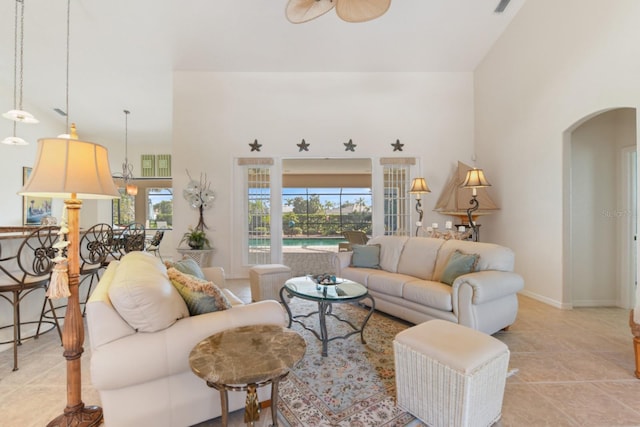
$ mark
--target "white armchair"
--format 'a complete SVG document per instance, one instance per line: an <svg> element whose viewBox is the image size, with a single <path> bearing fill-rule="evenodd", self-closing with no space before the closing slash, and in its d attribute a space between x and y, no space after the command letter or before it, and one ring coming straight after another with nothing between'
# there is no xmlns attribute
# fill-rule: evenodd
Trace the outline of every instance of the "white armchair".
<svg viewBox="0 0 640 427"><path fill-rule="evenodd" d="M150 425L172 427L182 427L195 424L220 415L219 392L210 388L190 370L188 358L192 348L200 341L210 335L229 328L253 324L269 324L286 325L286 313L276 301L264 301L245 305L224 287L224 272L220 267L202 269L207 278L221 287L234 308L190 317L188 313L168 327L152 332L144 332L134 329L115 308L108 291L124 277L135 277L135 288L129 291L137 299L146 287L155 288L167 273L159 259L148 253L129 254L118 262L111 262L87 304L88 331L91 353L91 381L100 394L106 425L113 427ZM141 308L136 314L151 307L171 311L176 309L176 302L156 301L149 300L150 306ZM241 393L231 393L229 401L230 411L243 407L245 396ZM166 277L163 292L174 288ZM151 290L142 298L159 298ZM268 390L261 390L263 398L268 398Z"/></svg>

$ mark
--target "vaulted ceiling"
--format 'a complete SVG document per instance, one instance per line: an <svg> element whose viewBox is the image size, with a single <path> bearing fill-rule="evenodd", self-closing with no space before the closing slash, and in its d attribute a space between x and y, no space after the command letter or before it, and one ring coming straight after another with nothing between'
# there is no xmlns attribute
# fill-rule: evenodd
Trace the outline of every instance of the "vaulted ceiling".
<svg viewBox="0 0 640 427"><path fill-rule="evenodd" d="M102 143L122 141L124 130L124 109L129 109L129 143L170 143L171 137L172 103L172 74L174 70L229 72L472 72L526 1L512 0L503 14L493 13L500 0L393 0L387 13L376 20L358 24L344 22L332 11L308 23L292 24L285 18L284 11L287 0L109 0L71 0L69 91L70 121L76 122L83 137ZM66 121L53 108L65 109L65 96L67 0L25 0L24 49L24 107L44 121L56 123L62 133ZM0 3L0 108L3 112L13 107L14 0L5 0ZM1 123L2 139L11 133L10 124Z"/></svg>

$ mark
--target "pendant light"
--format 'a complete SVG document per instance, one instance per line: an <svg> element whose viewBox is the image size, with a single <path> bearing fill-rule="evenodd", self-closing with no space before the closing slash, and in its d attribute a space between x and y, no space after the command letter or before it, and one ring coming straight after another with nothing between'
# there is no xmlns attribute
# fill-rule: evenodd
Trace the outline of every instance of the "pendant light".
<svg viewBox="0 0 640 427"><path fill-rule="evenodd" d="M14 31L14 109L2 114L2 116L15 122L30 123L38 123L39 121L30 113L24 110L22 105L23 99L23 72L24 32L24 0L16 0ZM17 18L20 14L20 19Z"/></svg>
<svg viewBox="0 0 640 427"><path fill-rule="evenodd" d="M8 145L16 145L20 146L29 144L23 139L16 136L16 126L17 122L30 123L38 123L38 120L31 114L22 109L23 77L23 59L24 25L24 0L16 0L15 6L14 39L14 109L2 114L2 116L13 121L13 136L2 139L2 143ZM19 93L18 90L18 68L20 77L19 86ZM18 44L21 46L18 51ZM20 20L17 18L20 14Z"/></svg>
<svg viewBox="0 0 640 427"><path fill-rule="evenodd" d="M125 188L127 194L133 196L137 195L138 187L130 181L133 180L133 165L128 162L128 116L131 112L127 110L123 110L125 114L125 157L124 162L122 165L122 172Z"/></svg>

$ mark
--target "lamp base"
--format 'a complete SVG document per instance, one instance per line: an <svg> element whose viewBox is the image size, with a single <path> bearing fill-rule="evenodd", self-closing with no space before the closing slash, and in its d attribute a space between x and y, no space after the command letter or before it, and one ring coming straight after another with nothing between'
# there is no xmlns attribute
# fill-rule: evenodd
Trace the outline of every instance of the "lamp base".
<svg viewBox="0 0 640 427"><path fill-rule="evenodd" d="M57 417L46 425L48 427L91 427L100 425L103 420L103 412L101 407L97 406L83 406L79 410L71 411L65 410L65 413Z"/></svg>

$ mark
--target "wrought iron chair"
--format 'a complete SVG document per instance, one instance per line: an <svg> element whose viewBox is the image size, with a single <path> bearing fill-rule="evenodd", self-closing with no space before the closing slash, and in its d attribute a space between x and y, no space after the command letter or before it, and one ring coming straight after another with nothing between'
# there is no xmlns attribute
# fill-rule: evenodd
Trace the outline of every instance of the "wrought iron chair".
<svg viewBox="0 0 640 427"><path fill-rule="evenodd" d="M122 236L124 253L128 253L134 251L144 251L145 247L145 228L143 224L137 223L132 223L127 226L123 231Z"/></svg>
<svg viewBox="0 0 640 427"><path fill-rule="evenodd" d="M99 280L101 271L108 265L107 260L111 253L110 249L113 241L113 231L110 225L103 223L99 223L89 228L83 235L80 241L80 277L79 288L85 281L89 281L86 297L81 303L83 306L83 316L85 315L86 303L90 297L93 284Z"/></svg>
<svg viewBox="0 0 640 427"><path fill-rule="evenodd" d="M45 297L42 309L43 313L48 301L53 317L53 321L47 321L42 319L42 315L38 321L22 321L20 315L20 304L26 296L38 289L45 291L49 283L52 270L55 264L52 260L56 255L52 245L57 241L59 226L45 226L30 232L20 244L16 253L5 257L0 253L0 296L12 305L13 313L13 324L1 327L4 328L13 327L13 339L0 344L13 343L14 371L18 369L18 347L24 339L38 338L41 333L45 333L56 327L62 340L62 335L52 301ZM23 334L23 326L38 323L35 333ZM42 323L51 324L50 328L41 332Z"/></svg>
<svg viewBox="0 0 640 427"><path fill-rule="evenodd" d="M158 230L151 239L146 242L145 251L153 253L156 257L157 255L162 261L162 257L159 248L164 235L164 231Z"/></svg>
<svg viewBox="0 0 640 427"><path fill-rule="evenodd" d="M79 289L88 279L89 283L86 294L86 298L80 303L83 307L83 317L85 314L86 302L89 298L94 283L100 279L100 273L108 264L107 259L110 254L110 246L113 240L113 235L111 226L107 224L101 223L90 227L87 231L82 234L79 245L80 266L79 273ZM50 309L43 312L43 317L47 319L59 318L64 318L64 315L60 315L52 316L52 310ZM61 309L67 305L55 306L55 309Z"/></svg>

